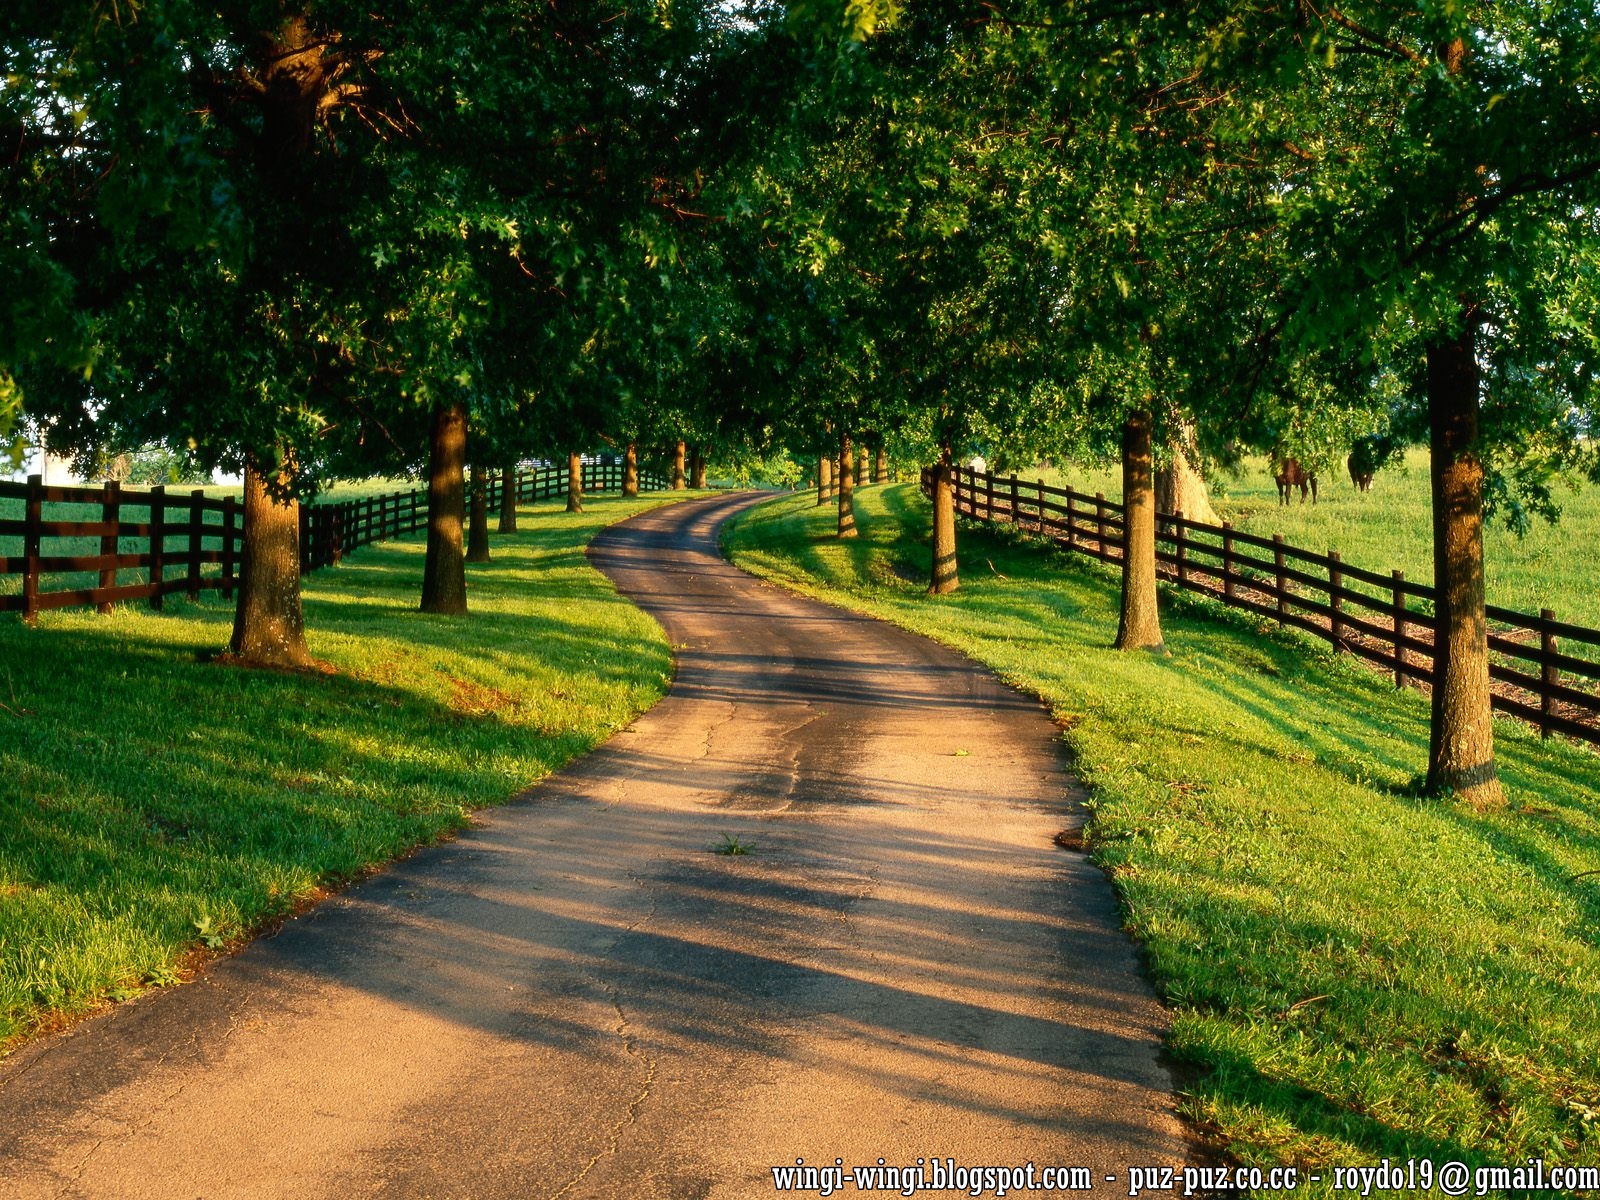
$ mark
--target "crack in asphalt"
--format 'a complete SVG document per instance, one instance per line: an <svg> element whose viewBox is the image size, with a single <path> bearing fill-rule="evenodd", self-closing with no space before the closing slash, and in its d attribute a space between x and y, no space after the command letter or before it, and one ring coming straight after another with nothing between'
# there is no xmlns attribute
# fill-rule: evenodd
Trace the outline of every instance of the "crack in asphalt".
<svg viewBox="0 0 1600 1200"><path fill-rule="evenodd" d="M642 1052L631 1032L631 1025L621 1002L619 989L604 978L596 978L618 1015L618 1023L614 1029L626 1055L645 1064L645 1079L638 1094L632 1099L623 1115L610 1129L605 1147L591 1156L562 1188L548 1196L545 1200L560 1200L581 1183L601 1160L616 1153L626 1130L636 1123L643 1105L653 1092L658 1066L654 1058ZM622 940L652 920L658 914L659 898L642 877L629 871L629 877L651 897L649 911L623 930L608 949L615 950Z"/></svg>

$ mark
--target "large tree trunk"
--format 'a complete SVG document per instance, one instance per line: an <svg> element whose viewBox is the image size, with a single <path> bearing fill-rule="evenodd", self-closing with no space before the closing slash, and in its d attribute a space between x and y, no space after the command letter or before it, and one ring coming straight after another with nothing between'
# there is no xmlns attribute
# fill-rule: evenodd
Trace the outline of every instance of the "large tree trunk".
<svg viewBox="0 0 1600 1200"><path fill-rule="evenodd" d="M420 611L445 615L461 615L468 612L463 547L463 526L465 502L466 411L461 404L435 407L433 415L428 496L429 506L427 541Z"/></svg>
<svg viewBox="0 0 1600 1200"><path fill-rule="evenodd" d="M625 497L638 497L640 490L636 443L628 442L624 458L622 493Z"/></svg>
<svg viewBox="0 0 1600 1200"><path fill-rule="evenodd" d="M273 496L257 463L251 458L244 470L243 540L234 624L229 650L231 658L242 665L297 669L314 665L305 638L300 588L299 502L293 497ZM291 463L280 472L279 480L287 486L294 471Z"/></svg>
<svg viewBox="0 0 1600 1200"><path fill-rule="evenodd" d="M517 533L517 471L515 466L506 466L501 473L502 484L501 503L498 528L499 533Z"/></svg>
<svg viewBox="0 0 1600 1200"><path fill-rule="evenodd" d="M697 447L692 457L690 477L690 485L692 489L702 490L706 488L707 470L707 460L702 448Z"/></svg>
<svg viewBox="0 0 1600 1200"><path fill-rule="evenodd" d="M1427 787L1431 790L1455 795L1481 808L1505 803L1495 766L1486 620L1482 538L1484 473L1479 453L1479 380L1475 349L1475 317L1469 316L1466 328L1455 340L1431 345L1427 350L1434 550L1436 632Z"/></svg>
<svg viewBox="0 0 1600 1200"><path fill-rule="evenodd" d="M819 455L818 464L818 481L817 506L824 506L831 497L833 489L831 457L827 454Z"/></svg>
<svg viewBox="0 0 1600 1200"><path fill-rule="evenodd" d="M850 435L846 432L841 434L840 469L838 496L837 537L842 538L855 538L857 534L853 505L853 497L855 478L855 468Z"/></svg>
<svg viewBox="0 0 1600 1200"><path fill-rule="evenodd" d="M1220 526L1221 520L1211 505L1204 478L1195 467L1195 436L1192 424L1185 422L1180 427L1179 435L1171 448L1171 461L1155 474L1155 501L1158 512L1165 514L1180 514L1190 521Z"/></svg>
<svg viewBox="0 0 1600 1200"><path fill-rule="evenodd" d="M570 513L583 513L582 459L580 453L572 452L569 456L569 469L566 511Z"/></svg>
<svg viewBox="0 0 1600 1200"><path fill-rule="evenodd" d="M680 439L676 444L674 451L671 486L672 490L684 490L686 483L685 471L686 459L686 443Z"/></svg>
<svg viewBox="0 0 1600 1200"><path fill-rule="evenodd" d="M485 563L490 561L487 494L487 482L483 468L475 463L471 468L468 540L465 561L469 563Z"/></svg>
<svg viewBox="0 0 1600 1200"><path fill-rule="evenodd" d="M888 482L889 473L887 452L885 446L880 443L877 449L872 474L872 483L877 484Z"/></svg>
<svg viewBox="0 0 1600 1200"><path fill-rule="evenodd" d="M1138 410L1130 414L1123 427L1122 450L1124 525L1121 618L1115 645L1118 649L1137 649L1164 652L1157 600L1156 575L1155 502L1153 485L1152 418L1149 410Z"/></svg>
<svg viewBox="0 0 1600 1200"><path fill-rule="evenodd" d="M935 470L935 482L932 500L932 554L930 594L945 594L957 590L959 586L952 472L953 458L950 444L946 441L942 447L941 456Z"/></svg>

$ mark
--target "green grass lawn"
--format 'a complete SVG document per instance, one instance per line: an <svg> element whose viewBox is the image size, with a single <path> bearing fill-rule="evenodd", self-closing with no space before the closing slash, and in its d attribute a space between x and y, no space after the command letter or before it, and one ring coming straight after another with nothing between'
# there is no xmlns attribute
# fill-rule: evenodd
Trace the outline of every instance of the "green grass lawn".
<svg viewBox="0 0 1600 1200"><path fill-rule="evenodd" d="M757 573L896 622L955 646L1051 704L1092 798L1088 847L1118 887L1130 933L1147 947L1150 972L1174 1013L1170 1051L1194 1070L1182 1106L1215 1145L1245 1164L1352 1165L1413 1156L1481 1164L1600 1164L1600 873L1600 828L1600 755L1499 721L1499 763L1513 807L1492 816L1417 796L1414 783L1427 758L1427 702L1311 642L1194 598L1163 593L1168 658L1116 652L1117 577L1096 564L997 533L962 530L962 590L938 601L925 596L928 509L914 484L857 492L862 537L850 544L830 537L835 514L802 494L753 509L726 536L736 562Z"/></svg>
<svg viewBox="0 0 1600 1200"><path fill-rule="evenodd" d="M586 564L581 548L601 526L664 502L660 495L643 499L591 498L583 515L567 516L553 502L521 509L521 533L493 538L494 562L469 568L470 618L450 619L417 613L424 548L421 537L371 547L304 580L311 651L339 669L332 677L249 672L200 661L229 640L231 605L169 597L164 615L131 604L104 618L82 611L41 614L36 629L0 616L0 1045L151 985L177 982L197 949L233 940L373 865L460 828L474 808L503 801L606 737L660 697L670 676L670 651L659 628Z"/></svg>
<svg viewBox="0 0 1600 1200"><path fill-rule="evenodd" d="M1370 494L1357 493L1342 469L1336 478L1320 480L1320 503L1301 505L1297 491L1290 506L1279 508L1276 487L1263 459L1250 459L1239 477L1224 480L1226 495L1212 497L1218 514L1241 529L1266 537L1281 532L1290 543L1317 554L1336 549L1349 564L1385 574L1399 568L1410 580L1432 585L1431 506L1427 451L1411 450L1403 467L1379 471ZM1600 487L1558 493L1563 515L1555 526L1538 519L1523 539L1494 521L1485 536L1486 581L1489 603L1531 615L1550 607L1565 621L1600 629ZM1120 474L1115 470L1072 468L1043 474L1056 487L1063 481L1078 490L1121 499ZM1019 472L1026 479L1038 478L1040 471Z"/></svg>

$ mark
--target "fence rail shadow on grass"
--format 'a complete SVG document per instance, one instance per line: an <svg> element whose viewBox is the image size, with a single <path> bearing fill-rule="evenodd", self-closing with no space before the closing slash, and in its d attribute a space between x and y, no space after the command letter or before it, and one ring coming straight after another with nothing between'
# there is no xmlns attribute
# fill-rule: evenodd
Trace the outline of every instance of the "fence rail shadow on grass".
<svg viewBox="0 0 1600 1200"><path fill-rule="evenodd" d="M1317 554L1286 543L1280 534L1269 538L1164 513L1157 515L1157 569L1169 583L1321 637L1392 675L1397 686L1431 687L1434 680L1434 587L1407 581L1400 570L1385 575L1345 563L1338 553ZM1535 617L1490 605L1488 609L1492 707L1536 725L1545 737L1554 732L1600 745L1600 663L1580 655L1600 653L1600 631L1562 622L1548 608ZM956 467L953 480L956 512L977 521L1012 525L1108 563L1120 563L1123 555L1123 505L1096 495ZM922 472L922 491L931 495L933 467ZM1577 644L1578 654L1562 652L1560 643Z"/></svg>
<svg viewBox="0 0 1600 1200"><path fill-rule="evenodd" d="M21 504L21 518L0 517L0 544L20 542L20 554L0 555L0 578L20 577L20 590L0 592L0 612L16 611L28 622L43 610L94 605L106 613L118 601L146 599L159 610L166 595L214 590L231 599L238 580L243 535L242 504L236 497L207 497L202 490L171 492L162 486L139 492L109 482L101 486L45 486L36 474L23 483L0 481L0 514ZM361 546L426 529L428 507L425 487L350 500L304 505L300 509L302 573L331 565ZM566 494L569 468L564 465L517 470L515 483L518 501L525 503ZM584 492L621 491L624 467L620 464L584 463ZM487 488L490 507L501 504L504 484L497 472ZM640 472L640 488L656 490L665 486L657 475Z"/></svg>

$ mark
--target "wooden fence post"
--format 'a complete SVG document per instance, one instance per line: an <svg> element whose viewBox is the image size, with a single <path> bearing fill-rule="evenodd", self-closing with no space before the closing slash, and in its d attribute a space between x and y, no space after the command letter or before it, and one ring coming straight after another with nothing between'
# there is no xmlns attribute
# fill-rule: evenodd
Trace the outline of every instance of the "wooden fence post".
<svg viewBox="0 0 1600 1200"><path fill-rule="evenodd" d="M1285 571L1285 545L1283 535L1273 534L1275 570L1276 575L1275 586L1275 595L1278 620L1281 626L1284 622L1287 607L1288 583Z"/></svg>
<svg viewBox="0 0 1600 1200"><path fill-rule="evenodd" d="M1557 641L1551 627L1555 620L1555 613L1549 609L1540 609L1539 628L1541 643L1540 731L1542 739L1550 736L1550 719L1553 714L1554 704L1553 690L1559 685L1559 672L1553 661L1557 651Z"/></svg>
<svg viewBox="0 0 1600 1200"><path fill-rule="evenodd" d="M1041 477L1037 482L1037 494L1038 498L1037 515L1037 530L1042 536L1045 531L1045 482Z"/></svg>
<svg viewBox="0 0 1600 1200"><path fill-rule="evenodd" d="M1020 524L1019 501L1019 489L1017 475L1013 472L1010 477L1010 518L1013 525Z"/></svg>
<svg viewBox="0 0 1600 1200"><path fill-rule="evenodd" d="M37 474L28 475L25 503L23 550L24 562L23 593L23 620L30 625L36 622L40 570L43 487L42 476Z"/></svg>
<svg viewBox="0 0 1600 1200"><path fill-rule="evenodd" d="M1407 666L1407 656L1404 642L1407 635L1407 609L1405 601L1403 571L1393 570L1392 574L1391 617L1393 633L1395 687L1400 688L1404 686Z"/></svg>
<svg viewBox="0 0 1600 1200"><path fill-rule="evenodd" d="M1075 493L1070 487L1066 489L1066 507L1067 541L1069 550L1077 550L1076 535L1076 522L1077 516L1075 508Z"/></svg>
<svg viewBox="0 0 1600 1200"><path fill-rule="evenodd" d="M1330 612L1330 639L1335 649L1341 649L1343 640L1342 613L1343 594L1342 583L1342 565L1339 553L1330 549L1328 553L1328 563L1329 579L1328 592Z"/></svg>
<svg viewBox="0 0 1600 1200"><path fill-rule="evenodd" d="M103 486L102 519L110 528L101 535L100 552L102 559L98 588L104 593L115 588L117 572L115 559L119 549L118 528L120 521L120 483L107 480ZM110 614L114 606L110 599L100 599L97 604L97 611L102 614ZM112 560L107 565L106 559Z"/></svg>
<svg viewBox="0 0 1600 1200"><path fill-rule="evenodd" d="M1223 537L1223 594L1226 600L1232 601L1236 594L1235 572L1234 531L1232 524L1226 521L1222 523Z"/></svg>
<svg viewBox="0 0 1600 1200"><path fill-rule="evenodd" d="M196 489L191 492L187 556L187 593L190 600L198 600L201 580L201 559L204 531L203 489Z"/></svg>
<svg viewBox="0 0 1600 1200"><path fill-rule="evenodd" d="M1095 493L1097 554L1102 560L1107 560L1107 556L1105 540L1106 536L1105 525L1105 498L1102 492Z"/></svg>
<svg viewBox="0 0 1600 1200"><path fill-rule="evenodd" d="M1177 511L1172 514L1172 526L1174 533L1174 539L1177 581L1180 587L1186 588L1188 584L1187 545L1187 535L1181 511Z"/></svg>
<svg viewBox="0 0 1600 1200"><path fill-rule="evenodd" d="M150 553L149 581L151 588L149 603L151 608L160 611L163 606L162 588L164 569L165 510L166 504L164 484L151 489L149 507L150 532L149 537Z"/></svg>
<svg viewBox="0 0 1600 1200"><path fill-rule="evenodd" d="M237 555L235 548L235 533L237 529L237 499L231 495L224 498L221 571L222 575L222 595L225 600L233 600Z"/></svg>

